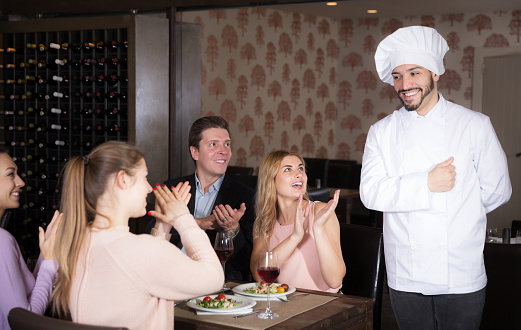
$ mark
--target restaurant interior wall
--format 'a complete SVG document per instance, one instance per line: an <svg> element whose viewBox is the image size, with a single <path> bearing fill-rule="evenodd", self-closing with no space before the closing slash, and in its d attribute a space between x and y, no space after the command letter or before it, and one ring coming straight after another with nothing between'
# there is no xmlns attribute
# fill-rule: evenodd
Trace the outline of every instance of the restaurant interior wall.
<svg viewBox="0 0 521 330"><path fill-rule="evenodd" d="M473 51L479 47L516 47L520 45L520 29L521 10L505 11L456 13L444 15L431 15L427 13L404 17L384 17L337 20L277 10L273 7L183 12L181 20L201 24L202 58L202 115L214 114L223 116L231 123L233 165L257 167L264 156L273 149L286 148L299 152L307 157L356 160L360 163L369 126L402 106L392 87L379 81L374 66L374 53L379 42L399 27L413 25L423 25L435 28L447 39L450 49L445 58L446 71L439 81L439 89L446 99L471 108Z"/></svg>

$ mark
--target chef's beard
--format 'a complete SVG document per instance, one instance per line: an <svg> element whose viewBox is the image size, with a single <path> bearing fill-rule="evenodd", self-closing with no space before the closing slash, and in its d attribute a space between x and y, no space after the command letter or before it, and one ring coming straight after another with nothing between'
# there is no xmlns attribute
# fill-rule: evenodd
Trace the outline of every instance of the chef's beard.
<svg viewBox="0 0 521 330"><path fill-rule="evenodd" d="M431 93L434 88L434 81L431 75L431 79L430 84L419 88L418 87L412 88L405 90L401 90L397 91L397 94L400 100L407 111L416 111L421 105L424 99ZM404 101L401 96L401 93L414 90L418 90L416 89L420 89L421 93L421 97L420 101L416 104L413 104L407 105Z"/></svg>

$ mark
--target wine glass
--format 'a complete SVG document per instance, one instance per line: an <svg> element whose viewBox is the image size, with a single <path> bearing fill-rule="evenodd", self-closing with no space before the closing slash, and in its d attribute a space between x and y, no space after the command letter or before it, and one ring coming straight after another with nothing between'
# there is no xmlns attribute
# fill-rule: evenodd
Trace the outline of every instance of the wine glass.
<svg viewBox="0 0 521 330"><path fill-rule="evenodd" d="M234 249L233 244L233 238L225 231L218 231L216 237L214 244L214 249L221 263L223 268L223 272L225 273L225 265L226 261L230 258L233 253ZM220 291L222 292L232 289L226 286L226 278Z"/></svg>
<svg viewBox="0 0 521 330"><path fill-rule="evenodd" d="M268 306L265 311L265 312L258 314L258 317L264 319L271 319L278 318L280 314L272 313L270 306L270 285L275 281L279 274L280 270L278 262L277 253L275 252L265 252L260 255L258 263L257 273L267 285L267 298Z"/></svg>
<svg viewBox="0 0 521 330"><path fill-rule="evenodd" d="M497 228L487 228L487 242L490 243L497 242L498 236L498 232Z"/></svg>

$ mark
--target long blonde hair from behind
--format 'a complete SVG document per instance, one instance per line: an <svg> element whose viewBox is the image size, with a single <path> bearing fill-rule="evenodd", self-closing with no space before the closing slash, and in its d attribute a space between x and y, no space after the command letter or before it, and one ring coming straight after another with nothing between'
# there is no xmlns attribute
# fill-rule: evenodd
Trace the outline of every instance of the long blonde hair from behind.
<svg viewBox="0 0 521 330"><path fill-rule="evenodd" d="M253 238L263 237L266 242L268 237L271 235L275 222L278 217L280 212L277 197L277 193L275 183L275 178L280 168L280 164L285 157L290 156L298 157L305 168L305 163L303 157L297 153L284 150L276 150L268 154L263 160L259 168L256 199L255 204L256 219L253 230ZM308 199L307 190L303 198Z"/></svg>
<svg viewBox="0 0 521 330"><path fill-rule="evenodd" d="M55 246L55 254L59 267L52 296L53 310L54 314L63 318L70 318L69 303L70 291L75 274L78 257L84 243L88 228L91 226L97 213L96 209L99 196L102 196L109 183L110 178L121 170L131 176L135 175L139 162L145 157L139 149L124 142L111 141L102 144L94 149L89 155L82 157L76 157L70 160L65 166L62 177L62 191L60 209L63 215L62 221L58 230Z"/></svg>

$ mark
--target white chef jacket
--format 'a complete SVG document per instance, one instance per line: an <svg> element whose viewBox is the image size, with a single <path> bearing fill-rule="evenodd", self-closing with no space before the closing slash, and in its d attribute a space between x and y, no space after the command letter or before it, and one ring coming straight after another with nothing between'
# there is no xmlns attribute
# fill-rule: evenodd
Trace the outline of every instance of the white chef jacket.
<svg viewBox="0 0 521 330"><path fill-rule="evenodd" d="M389 287L399 291L416 292L429 295L436 294L471 293L485 288L487 280L484 266L483 255L486 227L486 214L508 201L512 190L508 172L506 156L500 145L489 118L484 115L447 101L439 93L439 101L424 117L402 108L373 125L369 131L364 152L360 189L361 200L367 208L384 212L384 247ZM435 193L429 191L427 181L428 174L436 165L445 161L453 156L456 175L455 185L449 192Z"/></svg>

